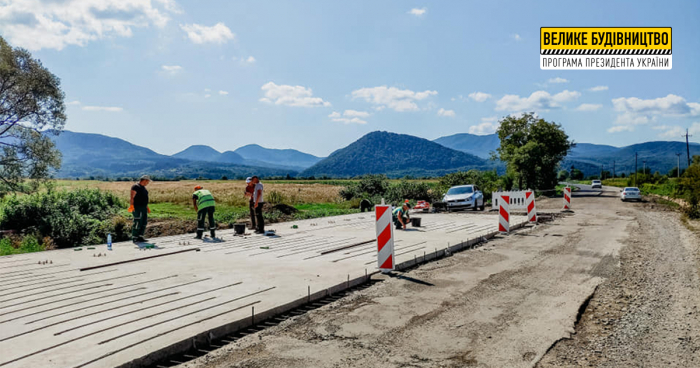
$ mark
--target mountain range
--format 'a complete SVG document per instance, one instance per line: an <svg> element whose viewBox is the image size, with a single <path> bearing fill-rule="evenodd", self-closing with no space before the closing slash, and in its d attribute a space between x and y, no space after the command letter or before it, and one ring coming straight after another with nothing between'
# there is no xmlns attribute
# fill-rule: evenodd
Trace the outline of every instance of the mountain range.
<svg viewBox="0 0 700 368"><path fill-rule="evenodd" d="M675 153L681 153L681 166L687 165L686 152L686 143L674 141L653 141L622 147L578 142L559 166L568 170L572 166L584 172L585 176L599 174L601 169L619 174L633 172L635 171L635 152L637 156L637 169L642 169L646 162L646 166L651 168L652 172L659 171L663 175L678 165L678 158ZM473 152L476 146L482 153L479 157L489 157L491 152L499 148L500 142L496 134L480 136L469 134L457 134L439 138L434 141L453 149L469 153ZM695 154L700 154L700 144L690 143L691 156Z"/></svg>
<svg viewBox="0 0 700 368"><path fill-rule="evenodd" d="M191 178L204 177L213 179L222 177L239 178L254 175L266 176L333 177L349 177L379 173L392 177L415 176L439 176L449 172L472 169L503 169L503 164L489 160L491 154L500 144L497 135L474 135L465 133L442 137L433 141L409 135L377 131L369 133L346 147L340 148L325 159L292 149L271 149L252 144L230 151L220 152L208 146L196 145L170 156L157 153L148 148L135 145L121 139L95 134L64 131L60 135L52 137L63 156L62 168L54 175L61 178L80 177L133 177L145 174L169 178L182 177ZM583 171L585 175L597 174L602 169L618 173L634 171L636 152L638 169L645 165L664 174L677 165L677 153L685 153L685 142L656 141L621 147L578 142L560 166L569 169L573 166ZM691 155L700 153L700 144L691 143ZM681 166L685 165L683 159L681 155Z"/></svg>

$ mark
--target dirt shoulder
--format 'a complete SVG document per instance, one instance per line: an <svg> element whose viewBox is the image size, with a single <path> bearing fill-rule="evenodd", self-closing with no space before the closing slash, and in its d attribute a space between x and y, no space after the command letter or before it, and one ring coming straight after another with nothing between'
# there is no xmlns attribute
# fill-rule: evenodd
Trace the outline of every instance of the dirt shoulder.
<svg viewBox="0 0 700 368"><path fill-rule="evenodd" d="M666 324L676 343L685 346L672 348L659 345L658 350L670 357L695 351L697 311L684 308L696 302L698 279L692 240L678 236L680 243L674 243L672 234L682 226L673 214L649 211L621 203L614 194L604 195L582 193L580 198L574 197L574 214L506 237L499 237L480 248L455 254L451 257L396 275L375 286L226 346L186 365L190 367L437 367L532 367L543 357L542 366L564 366L582 359L584 355L576 355L577 341L582 334L576 330L581 307L590 299L589 308L597 304L598 294L632 261L657 269L658 283L647 280L657 304L651 305L643 312L664 314L656 308L669 307L667 299L678 300L658 325ZM626 289L626 309L635 303L647 305L646 285L640 282L639 287ZM562 199L538 201L538 210L559 210ZM650 252L642 254L627 254L636 243ZM667 242L666 252L653 249L660 241ZM667 251L681 244L684 250L673 255ZM625 278L643 277L646 270L638 269L639 275L620 275ZM620 294L610 293L610 301L620 299ZM670 329L687 332L677 336L671 333ZM689 315L696 320L692 323L685 321ZM640 348L632 346L621 354ZM650 334L645 330L640 330L638 335ZM669 222L656 221L657 216ZM685 267L672 267L683 262ZM671 284L663 280L675 279ZM643 232L638 230L652 225Z"/></svg>
<svg viewBox="0 0 700 368"><path fill-rule="evenodd" d="M677 213L643 204L635 205L636 220L627 228L631 235L620 254L620 267L604 282L599 286L594 297L587 306L576 328L577 333L572 339L559 342L539 363L538 367L581 367L585 366L608 367L634 366L657 367L700 367L700 289L698 251L700 247L700 240L680 223Z"/></svg>

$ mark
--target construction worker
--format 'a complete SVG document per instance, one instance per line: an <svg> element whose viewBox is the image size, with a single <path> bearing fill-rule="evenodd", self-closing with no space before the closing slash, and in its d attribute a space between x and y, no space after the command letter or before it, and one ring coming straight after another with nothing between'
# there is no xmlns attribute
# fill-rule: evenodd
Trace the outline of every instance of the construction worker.
<svg viewBox="0 0 700 368"><path fill-rule="evenodd" d="M404 202L402 206L397 208L392 211L392 218L397 230L398 229L406 229L407 224L410 219L409 211L410 209L410 205L408 202Z"/></svg>
<svg viewBox="0 0 700 368"><path fill-rule="evenodd" d="M255 211L256 219L255 221L257 226L256 234L265 234L264 226L263 209L264 202L263 198L263 193L264 189L262 184L257 176L254 176L251 178L254 185L252 198L253 200L253 207Z"/></svg>
<svg viewBox="0 0 700 368"><path fill-rule="evenodd" d="M210 191L206 190L198 184L194 189L193 198L192 198L194 207L197 212L197 230L196 239L202 239L203 233L205 229L205 220L208 218L210 234L213 239L215 236L216 224L214 220L215 204L214 198Z"/></svg>
<svg viewBox="0 0 700 368"><path fill-rule="evenodd" d="M256 220L256 215L254 205L254 200L253 196L255 185L253 182L252 177L248 177L246 180L245 196L249 198L249 209L251 220L251 229L253 230L257 229Z"/></svg>
<svg viewBox="0 0 700 368"><path fill-rule="evenodd" d="M145 175L140 178L139 183L135 184L131 187L130 204L128 211L133 214L132 240L135 243L147 241L144 236L148 218L148 213L150 213L148 192L146 187L151 181L149 176Z"/></svg>

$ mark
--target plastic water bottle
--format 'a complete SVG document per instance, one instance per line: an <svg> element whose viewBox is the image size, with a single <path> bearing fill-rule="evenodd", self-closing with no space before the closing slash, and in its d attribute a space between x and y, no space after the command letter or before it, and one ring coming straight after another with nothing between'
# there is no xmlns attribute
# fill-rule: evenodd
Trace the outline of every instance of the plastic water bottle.
<svg viewBox="0 0 700 368"><path fill-rule="evenodd" d="M112 249L112 239L111 234L112 233L108 234L107 241L107 248L110 252Z"/></svg>

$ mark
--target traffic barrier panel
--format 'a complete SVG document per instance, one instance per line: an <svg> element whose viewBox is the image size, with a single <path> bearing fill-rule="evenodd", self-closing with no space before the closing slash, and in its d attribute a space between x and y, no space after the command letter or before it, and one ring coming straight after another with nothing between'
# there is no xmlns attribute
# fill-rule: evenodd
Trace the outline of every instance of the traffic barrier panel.
<svg viewBox="0 0 700 368"><path fill-rule="evenodd" d="M526 200L527 214L528 222L532 223L536 223L537 222L537 218L535 200L535 196L533 191L527 190L525 196L526 196Z"/></svg>
<svg viewBox="0 0 700 368"><path fill-rule="evenodd" d="M375 208L377 241L378 245L378 268L383 272L393 271L395 266L394 245L394 227L392 223L392 213L390 205L377 205Z"/></svg>
<svg viewBox="0 0 700 368"><path fill-rule="evenodd" d="M509 207L510 197L506 195L501 195L498 202L499 206L499 232L506 234L510 233L509 232Z"/></svg>
<svg viewBox="0 0 700 368"><path fill-rule="evenodd" d="M564 205L563 210L570 210L571 208L571 188L567 186L563 188L563 195Z"/></svg>

